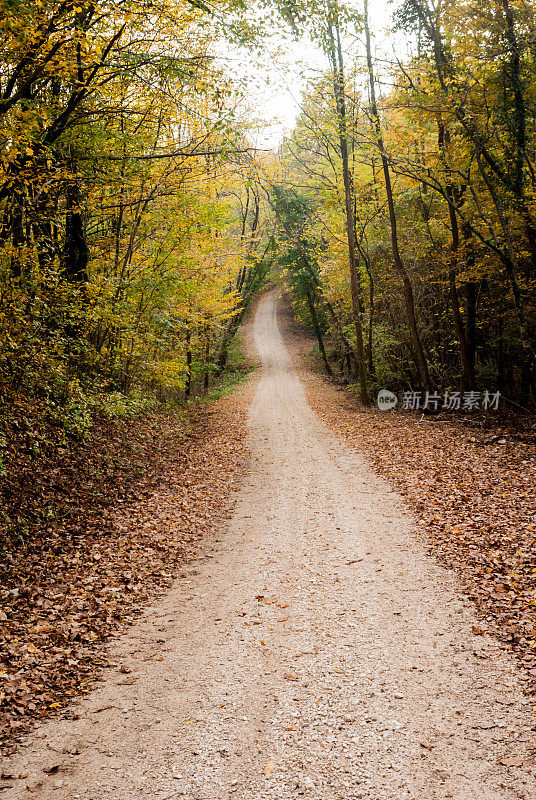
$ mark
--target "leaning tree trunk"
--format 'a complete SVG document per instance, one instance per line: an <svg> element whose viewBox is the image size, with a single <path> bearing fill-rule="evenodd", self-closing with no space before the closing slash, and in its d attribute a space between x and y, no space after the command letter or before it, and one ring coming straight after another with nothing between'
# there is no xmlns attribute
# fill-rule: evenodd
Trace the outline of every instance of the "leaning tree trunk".
<svg viewBox="0 0 536 800"><path fill-rule="evenodd" d="M307 289L306 294L307 303L313 326L318 343L320 352L328 375L332 375L331 367L327 358L319 322L311 292Z"/></svg>

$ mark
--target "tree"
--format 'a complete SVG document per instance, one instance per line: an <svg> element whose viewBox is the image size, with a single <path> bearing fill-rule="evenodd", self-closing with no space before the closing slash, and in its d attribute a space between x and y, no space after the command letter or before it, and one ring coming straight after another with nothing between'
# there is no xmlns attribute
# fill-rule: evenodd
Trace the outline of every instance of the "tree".
<svg viewBox="0 0 536 800"><path fill-rule="evenodd" d="M10 412L3 421L7 429L18 415L29 419L32 430L50 422L67 425L83 404L86 422L106 392L141 390L164 398L193 388L199 374L209 383L217 353L231 321L239 314L244 296L230 288L237 281L247 287L249 245L236 229L239 210L227 196L227 188L244 181L239 160L252 150L234 113L239 94L237 82L214 62L213 48L224 27L229 35L242 37L248 31L239 2L160 1L147 6L134 0L102 5L45 0L35 5L3 0L0 30L4 61L0 69L0 137L3 147L0 169L0 394Z"/></svg>
<svg viewBox="0 0 536 800"><path fill-rule="evenodd" d="M374 69L372 57L370 30L368 16L368 0L364 0L364 22L371 109L372 120L381 161L388 207L393 262L402 282L407 319L420 376L421 386L426 390L430 390L430 380L427 362L417 324L412 284L409 275L401 257L398 239L398 226L392 187L389 160L386 151L376 97Z"/></svg>

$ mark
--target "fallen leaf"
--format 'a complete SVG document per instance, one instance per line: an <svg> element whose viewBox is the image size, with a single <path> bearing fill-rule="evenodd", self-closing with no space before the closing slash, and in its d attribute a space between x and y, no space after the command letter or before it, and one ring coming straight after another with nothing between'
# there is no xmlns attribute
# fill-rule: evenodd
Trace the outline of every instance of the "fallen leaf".
<svg viewBox="0 0 536 800"><path fill-rule="evenodd" d="M515 415L483 419L461 414L446 415L439 425L434 419L398 412L388 415L372 414L358 406L345 391L333 393L322 384L311 382L307 389L308 402L325 424L346 441L349 447L367 455L375 471L390 481L405 498L422 524L432 552L445 565L459 573L466 595L476 603L481 614L493 621L493 626L474 635L492 632L514 649L529 677L528 692L536 695L536 674L528 671L536 666L536 624L536 569L534 523L536 516L536 441L534 418ZM482 443L507 439L507 448L482 447Z"/></svg>
<svg viewBox="0 0 536 800"><path fill-rule="evenodd" d="M169 587L195 553L201 538L229 513L225 501L238 482L247 452L245 428L248 399L239 395L218 400L212 408L197 407L179 415L157 411L131 419L97 420L83 443L66 443L35 458L28 456L24 431L2 450L0 551L13 553L13 559L1 559L0 594L6 586L0 617L1 672L18 675L3 698L0 719L0 743L7 757L16 750L20 737L29 731L35 722L66 706L72 697L89 692L101 672L110 663L105 651L107 638L117 635L136 619L146 603ZM25 540L32 543L22 559L17 556L17 541L9 541L11 528L18 531L23 522L27 529Z"/></svg>
<svg viewBox="0 0 536 800"><path fill-rule="evenodd" d="M519 767L532 764L533 761L522 756L513 756L500 759L500 763L504 766L509 767Z"/></svg>
<svg viewBox="0 0 536 800"><path fill-rule="evenodd" d="M299 676L297 674L288 672L286 673L285 673L283 677L287 680L290 681L297 681L299 680Z"/></svg>

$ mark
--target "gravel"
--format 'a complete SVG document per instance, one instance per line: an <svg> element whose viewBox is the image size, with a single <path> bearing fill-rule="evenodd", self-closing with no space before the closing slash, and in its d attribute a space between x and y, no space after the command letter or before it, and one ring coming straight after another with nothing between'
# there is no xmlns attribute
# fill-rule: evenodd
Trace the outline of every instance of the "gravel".
<svg viewBox="0 0 536 800"><path fill-rule="evenodd" d="M320 800L443 800L510 800L535 800L536 788L533 766L535 714L525 702L513 657L490 635L474 635L475 614L452 575L428 556L414 531L414 520L400 497L370 469L366 461L332 434L312 413L279 331L276 314L277 292L272 290L260 303L252 333L264 367L256 383L242 389L235 402L250 402L249 431L252 458L229 521L214 533L214 549L110 649L117 667L97 690L77 704L77 719L48 721L30 738L21 753L4 766L4 773L27 777L6 780L2 797L68 800L284 800L302 797Z"/></svg>

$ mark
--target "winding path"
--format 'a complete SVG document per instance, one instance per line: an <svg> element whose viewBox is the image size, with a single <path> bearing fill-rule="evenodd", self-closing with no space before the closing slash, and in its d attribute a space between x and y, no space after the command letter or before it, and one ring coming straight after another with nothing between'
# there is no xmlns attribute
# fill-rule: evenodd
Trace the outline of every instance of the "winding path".
<svg viewBox="0 0 536 800"><path fill-rule="evenodd" d="M0 797L69 800L285 800L302 796L324 800L444 800L535 800L536 782L531 767L536 716L523 698L513 661L491 637L473 635L473 610L462 598L453 576L438 566L412 532L414 523L403 503L357 454L337 439L312 414L282 338L277 321L277 291L272 291L260 302L252 332L263 366L249 416L252 459L228 524L215 534L215 553L189 567L174 589L143 617L113 648L114 659L124 666L77 706L78 720L52 720L38 729L10 769L29 775Z"/></svg>

